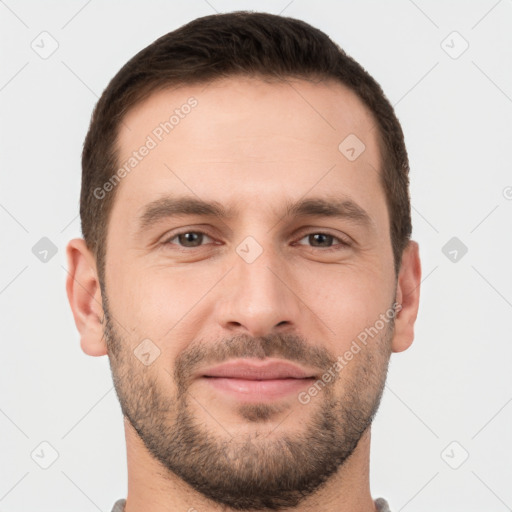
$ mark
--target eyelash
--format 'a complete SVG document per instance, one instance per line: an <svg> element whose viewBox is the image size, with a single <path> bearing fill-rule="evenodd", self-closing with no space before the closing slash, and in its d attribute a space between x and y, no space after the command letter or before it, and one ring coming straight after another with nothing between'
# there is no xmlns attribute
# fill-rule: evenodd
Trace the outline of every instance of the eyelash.
<svg viewBox="0 0 512 512"><path fill-rule="evenodd" d="M324 252L331 252L345 249L351 246L351 243L347 240L343 238L336 236L326 232L320 231L313 231L303 235L298 241L300 241L309 236L319 234L328 236L340 242L338 245L342 247L315 247L309 246L315 250L320 250ZM165 246L170 245L176 245L171 243L171 241L180 236L188 233L201 234L213 239L214 238L202 231L196 230L183 230L183 231L175 233L170 237L165 240L162 244ZM185 252L189 252L195 249L203 248L203 245L196 247L182 247L178 246L178 251Z"/></svg>

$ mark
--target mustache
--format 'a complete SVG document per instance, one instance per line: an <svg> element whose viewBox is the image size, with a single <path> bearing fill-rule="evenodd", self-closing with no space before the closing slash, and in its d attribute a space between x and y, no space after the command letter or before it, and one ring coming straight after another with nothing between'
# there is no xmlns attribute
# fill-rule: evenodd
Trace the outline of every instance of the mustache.
<svg viewBox="0 0 512 512"><path fill-rule="evenodd" d="M245 334L241 334L215 343L206 343L202 341L194 342L175 359L174 377L179 389L186 389L191 376L199 365L222 363L235 358L253 358L264 359L268 357L277 357L323 370L329 368L335 364L336 358L325 349L309 344L306 339L299 335L288 333L272 333L266 336L254 337Z"/></svg>

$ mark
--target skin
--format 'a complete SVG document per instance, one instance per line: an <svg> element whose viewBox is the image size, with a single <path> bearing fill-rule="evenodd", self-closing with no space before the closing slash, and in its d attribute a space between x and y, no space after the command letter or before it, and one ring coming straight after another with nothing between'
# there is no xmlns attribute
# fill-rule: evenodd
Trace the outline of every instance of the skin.
<svg viewBox="0 0 512 512"><path fill-rule="evenodd" d="M412 344L418 308L421 273L418 244L411 240L403 253L399 276L395 276L385 195L379 180L380 157L374 119L354 93L335 82L312 83L302 80L269 83L256 78L232 78L155 93L128 113L119 135L120 162L125 162L155 128L193 95L199 103L117 186L117 194L109 222L104 287L101 293L95 258L82 239L70 240L67 249L69 272L67 292L84 353L94 356L108 355L123 410L128 462L128 491L126 512L192 510L260 510L264 507L231 507L206 495L164 465L186 454L168 440L181 438L183 424L203 453L226 455L209 459L209 475L226 474L225 480L250 476L252 468L271 477L277 463L290 464L291 475L312 460L314 448L322 452L318 421L332 426L330 446L342 446L335 469L299 500L290 491L287 511L375 511L369 485L370 424L383 388L390 354L407 349ZM395 318L337 373L336 379L306 405L300 403L296 393L269 403L244 405L207 385L196 374L213 360L224 361L235 355L292 359L321 377L330 363L349 349L353 341L395 302L402 305ZM231 220L196 215L166 218L138 234L139 217L146 204L165 195L184 195L216 201L237 211ZM372 222L365 227L349 219L322 217L285 217L284 202L311 197L347 197L366 211ZM349 161L337 148L347 134L356 134L367 147L355 161ZM263 250L256 260L248 264L235 250L250 235ZM133 352L147 338L161 351L149 366L140 363ZM282 446L284 438L300 447L309 442L310 454L294 460ZM203 232L207 235L197 245L175 236L175 232ZM317 241L308 235L324 232L336 238ZM186 410L188 423L179 421Z"/></svg>

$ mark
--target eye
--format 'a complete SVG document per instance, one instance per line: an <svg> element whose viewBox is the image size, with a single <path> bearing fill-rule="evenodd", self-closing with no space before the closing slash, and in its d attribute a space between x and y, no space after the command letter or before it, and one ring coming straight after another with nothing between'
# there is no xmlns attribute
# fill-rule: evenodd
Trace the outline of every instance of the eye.
<svg viewBox="0 0 512 512"><path fill-rule="evenodd" d="M314 249L323 249L324 252L340 250L351 246L349 238L342 238L323 232L314 232L303 236L297 243L303 245L302 241L307 239L310 245ZM188 230L173 234L163 242L163 246L174 245L184 250L198 248L204 245L205 238L212 242L214 241L212 237L201 231Z"/></svg>
<svg viewBox="0 0 512 512"><path fill-rule="evenodd" d="M313 244L312 247L316 249L339 250L350 246L351 245L348 239L346 239L322 232L317 232L308 234L299 240L299 242L305 239L309 242ZM334 240L339 242L333 246L332 243ZM335 247L337 245L340 247Z"/></svg>
<svg viewBox="0 0 512 512"><path fill-rule="evenodd" d="M169 238L164 241L164 245L169 244L176 245L187 248L191 248L200 247L205 237L212 240L208 235L200 231L193 231L189 230L174 234ZM177 244L172 241L177 240Z"/></svg>

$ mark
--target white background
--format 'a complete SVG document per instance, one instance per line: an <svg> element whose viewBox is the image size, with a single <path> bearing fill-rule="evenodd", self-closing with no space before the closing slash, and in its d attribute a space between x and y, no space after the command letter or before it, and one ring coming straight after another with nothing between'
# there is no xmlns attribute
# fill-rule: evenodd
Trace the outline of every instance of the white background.
<svg viewBox="0 0 512 512"><path fill-rule="evenodd" d="M512 511L512 357L512 274L511 270L512 226L512 0L452 1L399 0L389 1L194 1L26 2L7 0L0 2L0 33L2 50L0 68L0 221L1 225L0 296L2 356L0 360L0 511L110 511L115 500L126 495L126 460L122 419L106 357L94 358L83 354L65 293L66 266L65 247L68 240L81 235L78 208L80 185L80 154L92 109L108 82L129 58L160 36L199 16L241 9L258 10L299 18L323 30L373 75L395 107L405 133L410 160L414 239L419 242L423 268L420 312L413 346L404 353L393 355L382 405L374 424L371 460L371 487L373 497L384 496L394 511ZM48 59L41 58L30 46L46 30L60 45ZM42 237L50 238L58 252L44 264L31 250ZM441 249L454 236L469 249L453 263ZM48 470L40 467L30 453L52 455L44 440L60 454Z"/></svg>

